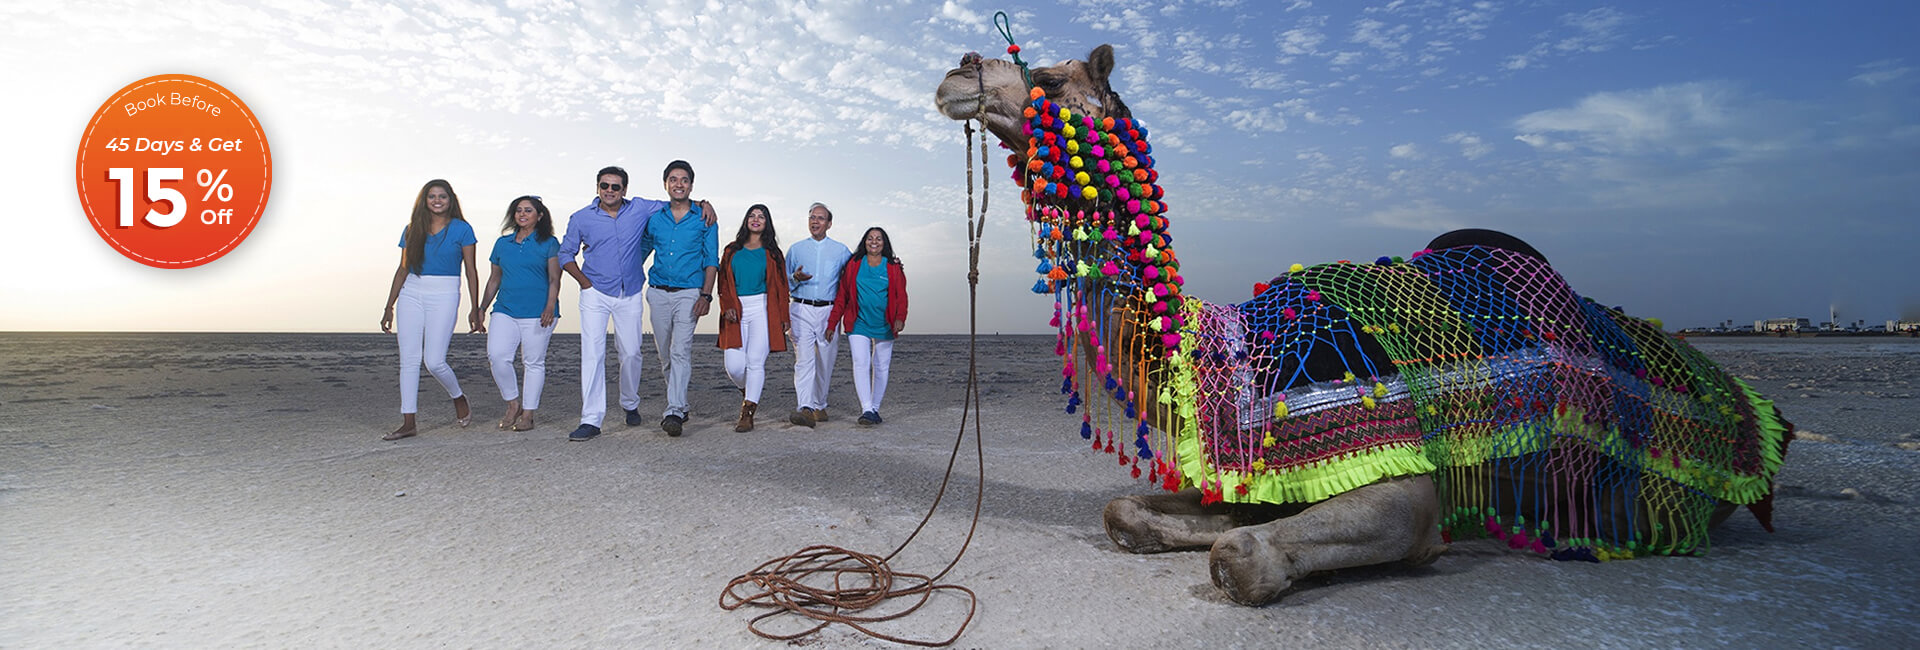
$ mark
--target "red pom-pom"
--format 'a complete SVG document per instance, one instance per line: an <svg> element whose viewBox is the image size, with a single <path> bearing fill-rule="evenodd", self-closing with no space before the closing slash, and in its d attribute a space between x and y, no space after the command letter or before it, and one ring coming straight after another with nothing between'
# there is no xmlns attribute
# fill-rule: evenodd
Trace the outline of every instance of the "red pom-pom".
<svg viewBox="0 0 1920 650"><path fill-rule="evenodd" d="M1013 54L1018 54L1022 49L1016 44L1011 44L1007 47L1007 51L1010 55Z"/></svg>

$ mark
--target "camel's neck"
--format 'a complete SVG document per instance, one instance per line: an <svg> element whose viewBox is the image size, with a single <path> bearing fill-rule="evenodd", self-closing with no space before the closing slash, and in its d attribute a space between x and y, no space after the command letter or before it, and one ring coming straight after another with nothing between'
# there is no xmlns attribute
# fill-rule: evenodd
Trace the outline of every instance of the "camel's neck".
<svg viewBox="0 0 1920 650"><path fill-rule="evenodd" d="M1091 119L1059 106L1036 90L1031 98L1025 150L1012 161L1034 231L1041 278L1033 290L1054 296L1059 342L1056 351L1065 358L1063 392L1070 393L1069 410L1077 408L1090 387L1108 393L1124 407L1126 419L1138 421L1136 447L1145 456L1147 424L1169 430L1170 409L1159 408L1159 399L1182 350L1181 331L1188 316L1180 275L1146 129L1130 119ZM1095 432L1091 415L1083 418L1083 435ZM1109 437L1106 450L1116 450Z"/></svg>

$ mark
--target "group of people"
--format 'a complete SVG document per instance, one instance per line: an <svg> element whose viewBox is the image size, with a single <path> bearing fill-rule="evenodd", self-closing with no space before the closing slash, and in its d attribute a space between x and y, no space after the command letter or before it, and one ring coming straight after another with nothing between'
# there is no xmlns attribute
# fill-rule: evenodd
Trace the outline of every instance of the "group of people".
<svg viewBox="0 0 1920 650"><path fill-rule="evenodd" d="M695 174L688 162L675 160L663 170L664 201L628 197L628 172L612 165L598 172L596 200L570 215L563 237L556 239L552 215L538 195L513 199L489 256L491 270L483 291L476 269L476 238L448 181L435 179L422 186L398 245L402 250L381 323L382 330L399 334L402 424L383 439L396 440L417 435L419 370L424 366L452 398L457 426L470 426L473 412L446 357L460 303L461 274L467 277L469 332L487 332L489 365L505 405L500 430L533 430L544 384L547 345L557 322L562 273L579 284L582 405L580 423L568 440L583 441L599 436L606 411L606 337L611 324L617 357L618 400L628 426L640 426L641 318L649 311L667 394L660 429L679 437L687 420L693 329L719 304L719 342L727 374L743 395L735 431L752 431L764 387L766 357L793 344L797 406L787 420L807 428L828 420L827 395L842 332L849 338L862 425L880 425L893 341L905 326L908 304L905 274L884 228L868 228L855 251L827 236L834 214L820 202L808 208L808 237L782 253L769 207L759 203L749 207L732 242L719 248L715 212L709 202L690 200ZM523 363L525 380L516 383L512 365L517 351Z"/></svg>

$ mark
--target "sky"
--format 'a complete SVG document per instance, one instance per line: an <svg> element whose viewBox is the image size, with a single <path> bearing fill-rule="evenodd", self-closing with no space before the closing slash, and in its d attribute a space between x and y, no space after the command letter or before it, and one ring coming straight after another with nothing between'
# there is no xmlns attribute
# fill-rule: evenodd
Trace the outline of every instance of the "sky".
<svg viewBox="0 0 1920 650"><path fill-rule="evenodd" d="M298 0L170 2L0 3L0 70L6 70L4 179L12 244L0 260L0 330L375 332L400 250L394 246L419 188L430 178L449 179L481 239L481 265L512 196L543 195L559 220L592 200L595 170L612 163L630 170L637 196L664 196L652 179L671 159L688 159L698 172L693 196L712 201L729 236L750 204L767 203L786 243L804 235L805 207L818 200L835 209L834 237L851 242L869 225L887 228L908 271L913 305L907 333L967 332L967 149L962 127L935 112L933 88L967 50L1006 58L992 15L1005 8L1023 57L1039 66L1115 46L1114 87L1151 133L1189 294L1232 303L1290 265L1408 254L1452 227L1500 228L1534 244L1580 294L1678 328L1787 316L1873 323L1920 316L1915 247L1920 244L1920 47L1911 44L1920 4L1901 1L1797 2L1304 1L1049 2L766 0L631 2L538 0L409 2ZM111 94L133 81L163 72L203 76L238 94L260 120L272 146L273 195L255 232L234 252L197 269L157 270L121 257L90 229L74 187L74 156L86 122ZM1048 332L1049 299L1027 292L1035 278L1027 228L998 147L988 181L979 293L982 332ZM561 332L576 331L576 286L563 283Z"/></svg>

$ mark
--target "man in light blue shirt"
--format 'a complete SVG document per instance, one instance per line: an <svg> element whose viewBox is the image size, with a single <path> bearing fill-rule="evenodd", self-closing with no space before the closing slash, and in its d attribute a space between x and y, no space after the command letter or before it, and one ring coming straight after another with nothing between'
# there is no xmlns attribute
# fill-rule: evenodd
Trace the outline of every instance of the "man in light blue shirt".
<svg viewBox="0 0 1920 650"><path fill-rule="evenodd" d="M657 351L667 386L667 404L660 427L670 436L680 436L688 413L688 390L693 332L699 318L705 316L711 307L718 262L717 230L711 222L711 206L695 205L688 199L695 175L689 163L677 159L667 165L662 179L670 202L654 211L648 220L640 240L636 263L644 263L649 255L653 257L646 300L653 313L652 322Z"/></svg>
<svg viewBox="0 0 1920 650"><path fill-rule="evenodd" d="M809 208L808 229L811 237L795 243L789 250L786 261L793 304L789 310L795 355L795 386L798 406L788 420L794 424L810 427L827 420L826 397L836 358L839 340L828 322L841 275L851 253L845 245L826 236L834 217L827 206L816 202Z"/></svg>
<svg viewBox="0 0 1920 650"><path fill-rule="evenodd" d="M642 366L641 333L644 304L641 293L647 279L640 265L639 244L650 215L668 203L643 198L627 199L628 173L619 167L609 166L597 173L597 200L570 215L558 255L563 269L580 285L582 414L579 427L568 436L571 441L585 441L599 435L606 408L605 341L610 320L616 339L619 373L619 401L630 427L640 424L638 388Z"/></svg>

